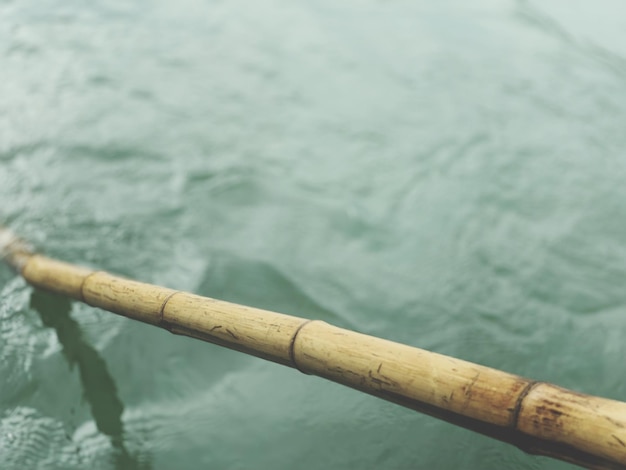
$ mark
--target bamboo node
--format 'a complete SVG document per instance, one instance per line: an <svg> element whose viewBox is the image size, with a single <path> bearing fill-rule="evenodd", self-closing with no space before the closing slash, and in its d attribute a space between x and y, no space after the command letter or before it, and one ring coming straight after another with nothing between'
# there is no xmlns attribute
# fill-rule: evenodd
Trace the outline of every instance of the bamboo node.
<svg viewBox="0 0 626 470"><path fill-rule="evenodd" d="M520 393L517 399L512 413L511 418L510 428L517 430L519 417L524 400L534 387L535 387L545 382L537 381L530 381L524 388Z"/></svg>
<svg viewBox="0 0 626 470"><path fill-rule="evenodd" d="M108 274L104 271L98 270L90 273L85 276L82 281L79 288L80 300L81 301L89 305L91 305L87 301L84 294L84 288L88 279L93 276L97 274Z"/></svg>
<svg viewBox="0 0 626 470"><path fill-rule="evenodd" d="M158 325L166 329L171 332L172 332L171 326L170 326L168 322L165 321L164 316L164 312L167 304L171 299L173 297L177 294L181 294L181 291L175 291L171 293L164 299L164 300L159 310L159 320Z"/></svg>
<svg viewBox="0 0 626 470"><path fill-rule="evenodd" d="M295 343L298 335L303 328L307 325L311 323L320 320L306 320L300 324L294 333L290 341L289 348L289 356L291 363L292 367L293 367L304 374L311 375L307 371L301 368L297 363L295 356Z"/></svg>

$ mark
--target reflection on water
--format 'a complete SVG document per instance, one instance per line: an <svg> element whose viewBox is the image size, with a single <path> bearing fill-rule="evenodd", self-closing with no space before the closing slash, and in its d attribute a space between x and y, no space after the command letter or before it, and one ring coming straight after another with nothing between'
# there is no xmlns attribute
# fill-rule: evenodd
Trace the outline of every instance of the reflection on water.
<svg viewBox="0 0 626 470"><path fill-rule="evenodd" d="M149 468L144 462L141 463L130 454L124 443L124 428L122 418L124 407L118 396L116 386L105 362L95 349L84 339L79 324L70 316L71 308L71 302L66 298L36 290L31 295L30 305L39 315L44 325L55 330L57 337L63 349L63 353L70 365L78 368L85 399L89 404L97 429L110 438L112 444L116 451L115 460L116 469L141 470Z"/></svg>

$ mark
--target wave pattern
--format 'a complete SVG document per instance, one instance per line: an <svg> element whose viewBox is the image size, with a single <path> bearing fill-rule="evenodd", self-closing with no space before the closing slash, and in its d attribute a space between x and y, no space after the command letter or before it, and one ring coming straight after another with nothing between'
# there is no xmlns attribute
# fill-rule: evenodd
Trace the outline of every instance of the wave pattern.
<svg viewBox="0 0 626 470"><path fill-rule="evenodd" d="M171 287L314 318L607 397L625 400L626 298L622 287L626 263L626 159L625 35L620 0L603 0L590 6L563 1L455 2L207 1L154 2L149 6L124 2L48 2L0 2L0 220L53 256ZM0 265L0 467L45 469L345 468L570 468L564 464L530 456L482 437L271 364L35 292Z"/></svg>

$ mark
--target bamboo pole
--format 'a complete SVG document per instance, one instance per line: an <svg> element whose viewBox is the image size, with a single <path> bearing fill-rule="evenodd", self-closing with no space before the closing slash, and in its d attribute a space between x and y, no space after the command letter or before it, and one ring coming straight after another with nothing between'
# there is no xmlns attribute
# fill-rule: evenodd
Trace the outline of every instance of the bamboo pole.
<svg viewBox="0 0 626 470"><path fill-rule="evenodd" d="M244 306L130 280L51 259L35 253L30 246L0 226L0 255L33 286L69 297L118 314L167 329L175 334L190 336L295 368L306 374L316 375L436 417L516 446L529 453L547 456L594 469L626 469L626 403L583 394L450 357L339 328L317 320L309 320Z"/></svg>

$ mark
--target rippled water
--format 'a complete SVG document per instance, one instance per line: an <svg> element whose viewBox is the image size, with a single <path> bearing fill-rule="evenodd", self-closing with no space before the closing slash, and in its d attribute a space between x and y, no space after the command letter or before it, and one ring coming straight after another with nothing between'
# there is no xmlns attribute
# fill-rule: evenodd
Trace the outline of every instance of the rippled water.
<svg viewBox="0 0 626 470"><path fill-rule="evenodd" d="M0 219L51 255L171 287L314 318L602 396L626 400L626 209L626 12L622 2L527 2L231 1L175 2L0 2ZM572 468L552 460L528 456L509 446L313 377L34 291L3 266L0 270L0 467L4 469L389 468Z"/></svg>

